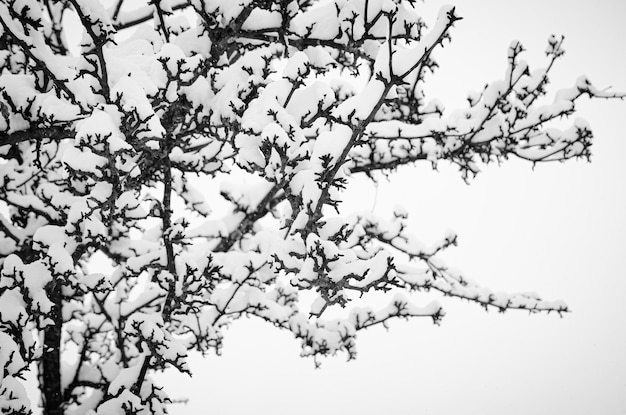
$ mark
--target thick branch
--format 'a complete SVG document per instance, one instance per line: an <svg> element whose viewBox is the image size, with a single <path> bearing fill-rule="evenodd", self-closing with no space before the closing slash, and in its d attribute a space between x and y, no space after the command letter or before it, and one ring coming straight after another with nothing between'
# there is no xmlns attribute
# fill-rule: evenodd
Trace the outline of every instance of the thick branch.
<svg viewBox="0 0 626 415"><path fill-rule="evenodd" d="M44 328L44 351L41 363L41 383L40 387L42 392L44 415L63 415L63 398L61 386L61 342L62 320L62 288L61 284L57 282L53 282L50 287L48 297L53 302L53 307L51 313L52 324Z"/></svg>
<svg viewBox="0 0 626 415"><path fill-rule="evenodd" d="M226 252L238 241L242 238L242 236L249 232L257 221L263 217L275 206L284 199L285 195L283 193L282 197L277 196L280 189L279 185L274 185L266 195L259 203L254 211L247 213L245 217L236 229L226 237L222 239L218 246L213 250L216 252Z"/></svg>
<svg viewBox="0 0 626 415"><path fill-rule="evenodd" d="M7 145L16 144L27 141L32 140L38 141L43 139L58 140L66 138L73 138L75 132L71 129L67 128L67 126L51 126L49 127L31 127L27 130L23 130L10 133L4 132L0 132L0 145Z"/></svg>
<svg viewBox="0 0 626 415"><path fill-rule="evenodd" d="M146 12L137 13L133 12L128 14L134 16L128 18L128 21L123 18L118 19L119 9L121 5L122 0L121 0L117 7L113 17L114 23L114 28L117 30L121 30L129 28L153 19L153 12L152 8L146 8ZM192 5L189 0L177 0L171 7L173 11L184 9Z"/></svg>

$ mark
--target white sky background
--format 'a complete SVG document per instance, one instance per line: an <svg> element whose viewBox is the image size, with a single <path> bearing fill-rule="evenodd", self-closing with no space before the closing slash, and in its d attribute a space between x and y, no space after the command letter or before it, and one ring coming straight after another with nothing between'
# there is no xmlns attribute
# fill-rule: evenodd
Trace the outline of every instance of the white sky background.
<svg viewBox="0 0 626 415"><path fill-rule="evenodd" d="M290 334L253 320L238 320L226 334L223 356L192 359L193 379L168 373L166 382L172 398L187 396L190 404L172 406L172 414L372 414L495 414L626 414L626 185L626 135L624 125L626 102L583 102L578 114L590 121L596 136L591 165L581 161L537 166L533 172L530 164L516 161L486 168L468 187L452 167L442 164L436 173L427 164L403 169L388 182L381 179L377 192L374 186L360 180L347 195L346 208L367 209L388 217L396 204L404 205L411 214L412 230L426 243L440 239L447 228L458 232L460 245L444 255L449 265L461 269L466 276L497 291L535 291L547 299L565 299L573 312L563 317L542 314L530 316L525 312L489 313L475 305L442 298L447 314L439 328L427 320L395 321L388 332L379 327L360 334L358 360L346 363L343 356L325 360L320 370L314 370L312 360L299 358L299 344ZM574 1L570 0L528 0L521 2L490 0L457 1L457 12L465 18L453 30L453 42L435 55L442 67L432 79L432 97L439 96L449 109L463 104L467 92L504 75L507 48L513 38L523 42L531 69L547 64L543 52L549 34L566 35L566 54L552 73L553 88L570 87L579 75L585 74L599 87L613 86L617 90L626 90L626 24L626 2L619 0ZM428 0L425 4L431 25L442 1Z"/></svg>

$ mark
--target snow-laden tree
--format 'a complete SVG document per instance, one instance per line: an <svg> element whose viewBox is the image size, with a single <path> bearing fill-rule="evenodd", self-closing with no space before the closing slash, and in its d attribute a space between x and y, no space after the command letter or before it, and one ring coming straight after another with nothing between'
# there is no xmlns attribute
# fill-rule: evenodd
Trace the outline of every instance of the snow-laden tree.
<svg viewBox="0 0 626 415"><path fill-rule="evenodd" d="M369 213L346 215L340 212L341 193L353 175L391 174L399 166L418 162L455 164L466 181L478 173L480 165L516 157L535 163L589 157L592 133L580 118L561 129L580 97L620 97L597 89L583 77L574 86L547 97L548 73L563 52L561 37L548 39L546 67L532 71L522 59L523 45L514 41L509 48L503 77L468 95L467 107L448 113L439 101L426 99L423 83L438 66L434 56L449 41L452 27L461 19L453 7L442 8L435 22L425 23L420 16L420 3L412 0L152 0L144 2L117 0L4 0L0 5L0 406L6 414L29 414L33 404L24 391L23 377L33 362L37 367L45 414L165 414L168 395L151 380L151 373L171 367L188 374L187 351L220 352L224 327L241 316L253 316L292 333L302 343L302 355L317 358L342 352L353 359L357 332L394 318L427 317L438 323L445 312L437 302L419 305L418 291L435 291L499 310L568 311L564 303L545 301L532 294L501 294L481 287L443 265L436 255L457 241L452 233L432 245L421 244L407 229L407 213L400 208L386 220ZM376 291L385 293L389 306L376 310L366 305ZM97 269L93 256L107 256L113 272ZM211 206L227 206L227 214L211 214Z"/></svg>

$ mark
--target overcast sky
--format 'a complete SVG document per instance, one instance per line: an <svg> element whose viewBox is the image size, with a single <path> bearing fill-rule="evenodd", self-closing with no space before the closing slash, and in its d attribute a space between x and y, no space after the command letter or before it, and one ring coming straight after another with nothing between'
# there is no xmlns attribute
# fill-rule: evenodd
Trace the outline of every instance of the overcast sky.
<svg viewBox="0 0 626 415"><path fill-rule="evenodd" d="M626 210L626 136L624 129L626 102L584 102L577 114L589 120L596 134L592 163L576 162L537 166L533 172L529 164L515 161L487 168L468 187L453 168L443 165L434 173L427 165L403 169L388 182L382 181L377 188L361 181L348 195L348 206L366 207L386 217L397 203L405 206L411 214L413 230L425 242L438 240L447 228L459 233L460 246L444 256L449 264L461 270L466 276L497 291L535 291L547 299L564 299L573 311L562 319L555 315L529 315L523 312L489 313L474 305L442 298L447 314L439 328L427 321L393 322L390 332L375 328L358 336L359 354L357 361L346 363L343 356L324 361L321 369L315 371L311 360L299 358L299 344L290 334L251 320L236 322L226 334L223 356L192 361L193 379L168 375L171 397L190 397L189 405L172 407L173 414L395 414L499 414L626 414ZM439 74L432 79L433 89L450 109L463 102L466 92L504 75L507 47L512 39L520 40L529 51L526 57L533 69L546 64L543 54L549 34L564 34L566 54L553 74L553 88L572 86L578 75L587 74L596 85L626 91L626 55L624 51L626 2L615 0L578 1L528 0L521 2L490 0L458 1L457 13L466 18L455 27L452 43L436 55L442 67ZM425 4L431 22L442 2L429 0Z"/></svg>

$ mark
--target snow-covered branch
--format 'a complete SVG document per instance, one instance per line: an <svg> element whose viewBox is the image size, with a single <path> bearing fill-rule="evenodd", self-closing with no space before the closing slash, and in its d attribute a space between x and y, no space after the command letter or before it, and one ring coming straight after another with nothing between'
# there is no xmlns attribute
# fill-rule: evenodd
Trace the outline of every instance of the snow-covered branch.
<svg viewBox="0 0 626 415"><path fill-rule="evenodd" d="M431 28L421 16L421 3L407 0L241 0L66 1L12 0L0 3L0 368L0 406L6 414L31 414L32 407L21 382L30 364L38 363L45 414L165 413L169 398L153 381L153 372L170 368L189 374L186 357L189 350L220 353L226 327L241 316L255 317L292 334L302 344L302 355L318 358L343 353L354 359L358 331L399 319L426 317L438 324L445 313L437 300L421 304L419 292L429 290L499 310L568 311L566 304L541 300L537 295L496 293L473 282L443 264L440 252L457 242L453 234L430 247L419 242L408 229L405 212L398 211L389 222L370 214L347 215L340 205L351 174L385 172L418 161L454 163L467 180L484 164L516 157L536 163L588 157L592 136L588 123L578 119L568 128L561 128L558 120L574 115L580 98L625 98L623 94L597 89L584 77L546 102L550 71L563 53L563 38L549 38L547 67L533 71L522 59L524 48L516 41L509 46L504 77L469 95L467 107L449 112L437 99L427 100L424 84L461 18L454 7L443 7ZM82 39L68 37L70 18L80 23ZM375 310L367 304L373 296L386 295L387 305Z"/></svg>

